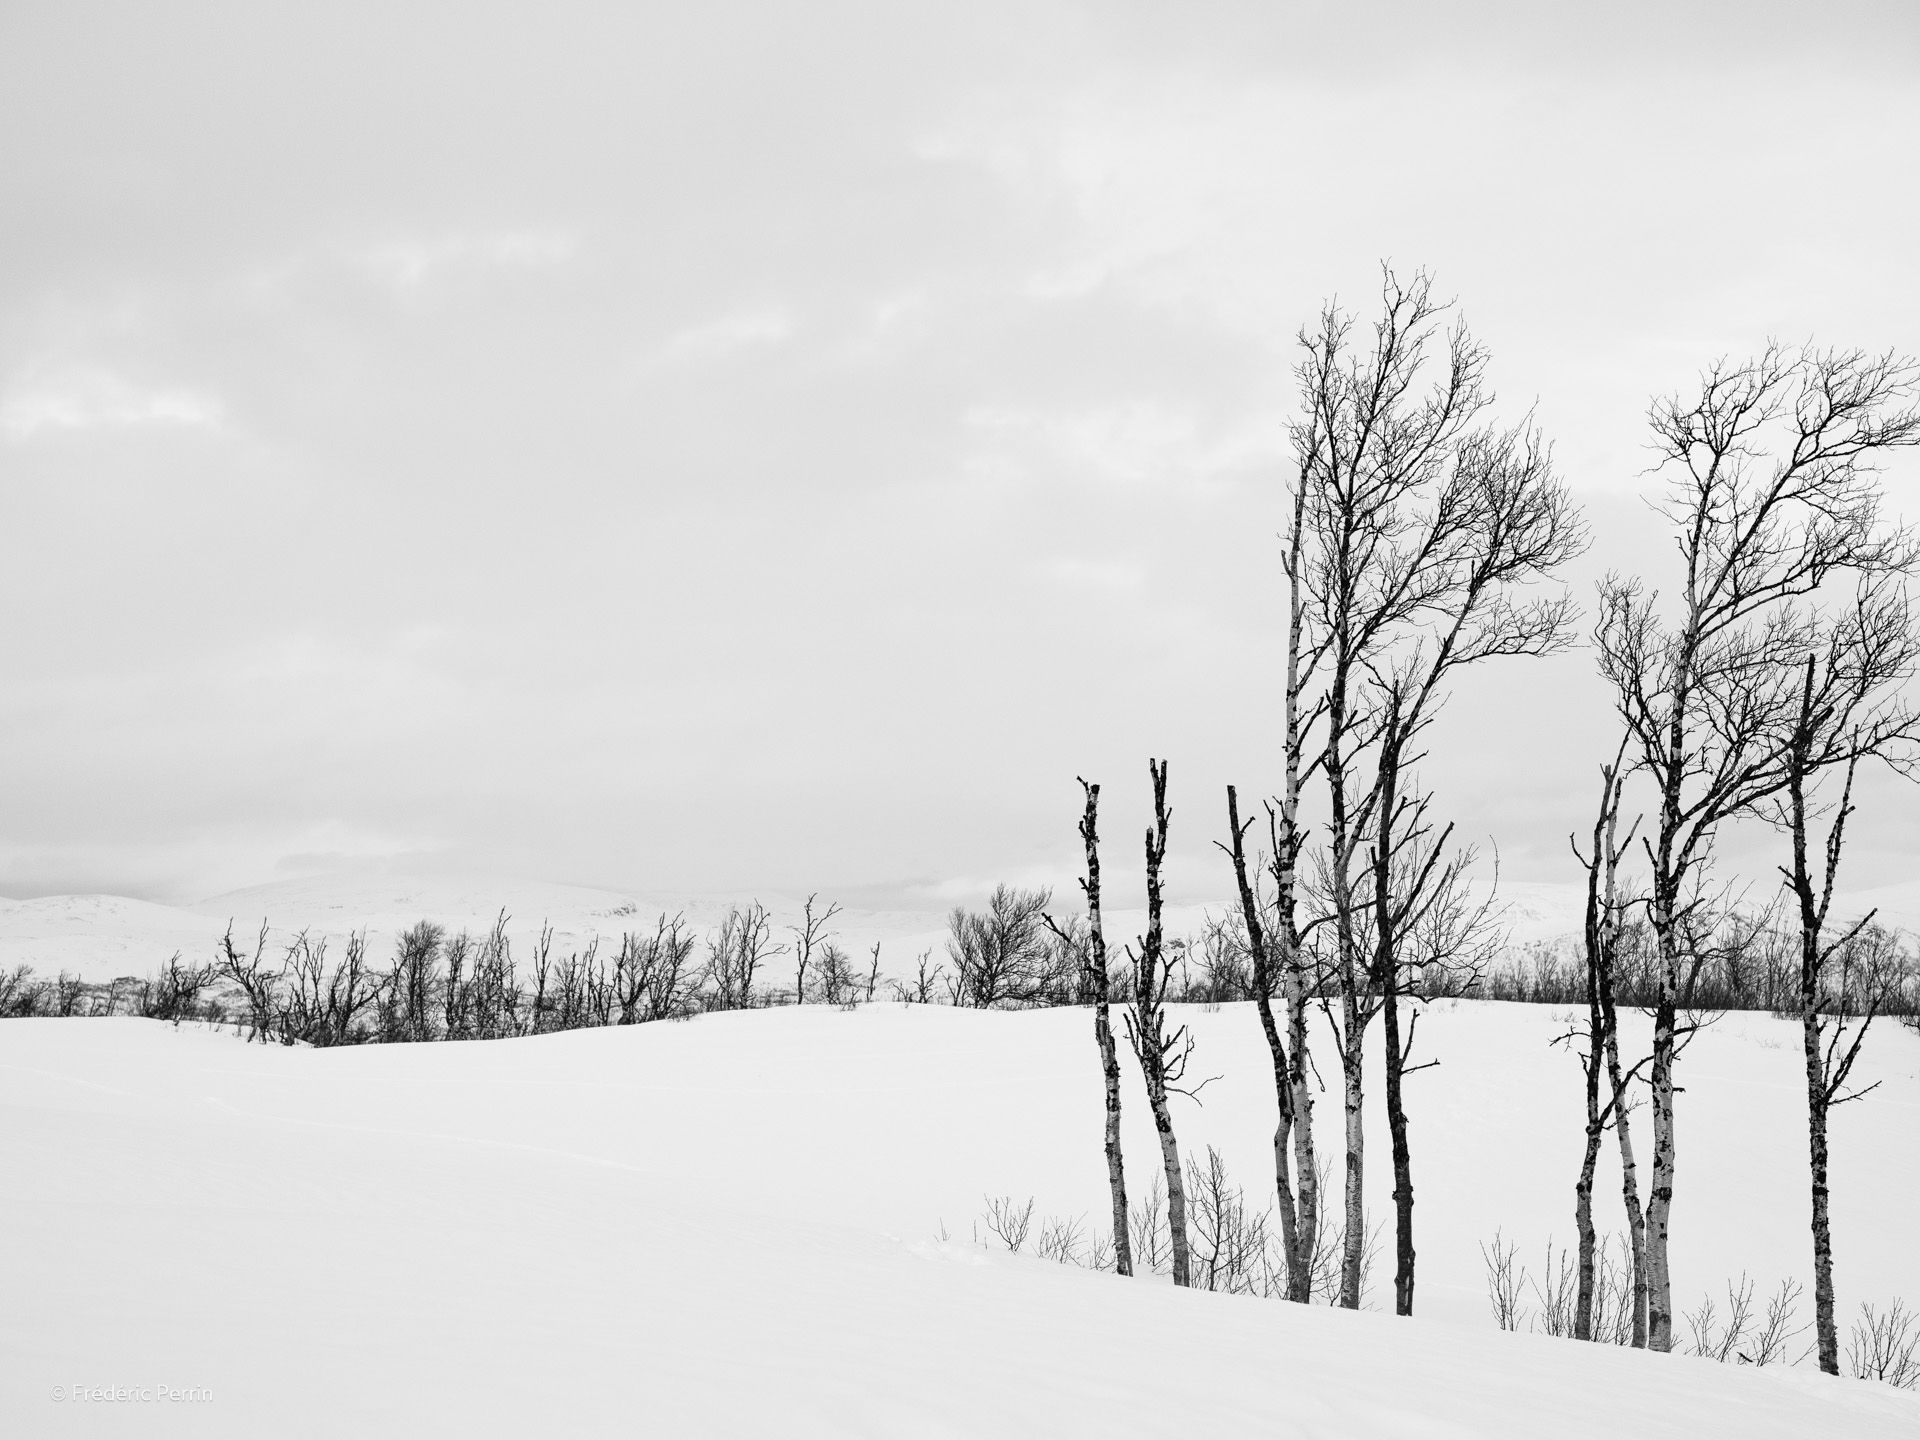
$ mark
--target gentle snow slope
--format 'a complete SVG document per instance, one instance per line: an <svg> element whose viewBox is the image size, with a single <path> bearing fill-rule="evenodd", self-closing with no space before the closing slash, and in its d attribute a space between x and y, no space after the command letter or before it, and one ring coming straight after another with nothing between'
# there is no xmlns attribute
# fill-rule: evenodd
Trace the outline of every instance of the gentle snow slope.
<svg viewBox="0 0 1920 1440"><path fill-rule="evenodd" d="M1098 1086L1084 1011L1004 1015L881 1006L854 1012L786 1010L487 1044L288 1051L141 1021L13 1021L0 1026L0 1205L11 1249L0 1311L0 1434L967 1436L1893 1437L1920 1434L1920 1396L1804 1372L1753 1371L1491 1331L1480 1314L1477 1244L1497 1224L1528 1242L1565 1227L1577 1093L1572 1063L1543 1049L1553 1017L1514 1006L1451 1006L1421 1026L1447 1064L1418 1078L1423 1308L1452 1325L1198 1294L986 1252L966 1240L983 1191L1039 1194L1042 1208L1099 1211ZM1803 1168L1791 1161L1793 1055L1784 1026L1750 1017L1706 1035L1689 1058L1677 1255L1685 1298L1744 1263L1764 1278L1801 1266ZM1891 1030L1869 1062L1888 1084L1842 1114L1836 1181L1844 1294L1919 1292L1911 1235L1920 1044ZM1185 1140L1222 1144L1249 1185L1260 1185L1264 1128L1258 1032L1245 1006L1195 1015L1202 1071L1227 1077L1179 1114ZM55 1402L55 1386L206 1387L211 1401ZM1127 1136L1133 1175L1144 1184L1152 1151L1137 1123Z"/></svg>

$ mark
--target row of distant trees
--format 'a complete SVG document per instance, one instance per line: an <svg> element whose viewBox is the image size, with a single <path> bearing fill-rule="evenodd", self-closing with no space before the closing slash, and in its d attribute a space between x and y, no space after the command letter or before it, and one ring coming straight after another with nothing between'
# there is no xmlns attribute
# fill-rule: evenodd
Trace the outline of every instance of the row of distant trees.
<svg viewBox="0 0 1920 1440"><path fill-rule="evenodd" d="M102 986L67 974L43 978L24 965L0 974L0 1016L96 1016L127 1014L172 1021L195 1020L240 1025L251 1040L316 1046L493 1039L684 1018L702 1013L798 1002L846 1005L882 997L878 946L858 965L825 928L837 910L810 897L790 948L760 904L731 907L719 924L702 935L681 916L660 916L652 932L623 932L611 944L594 935L584 947L556 954L552 927L543 925L528 954L516 955L504 911L489 930L479 935L422 921L402 933L384 964L370 960L363 931L330 956L328 941L302 932L275 946L264 922L250 944L237 941L231 925L208 960L189 963L176 954L150 978L124 977ZM798 957L791 989L771 978L778 960Z"/></svg>
<svg viewBox="0 0 1920 1440"><path fill-rule="evenodd" d="M654 933L626 932L556 956L552 930L543 924L524 959L517 956L505 915L480 936L421 921L402 934L384 965L368 961L364 933L335 946L302 931L271 950L265 928L245 947L226 934L211 961L195 964L174 956L152 974L90 983L69 972L45 977L24 963L0 974L0 1018L120 1015L239 1024L254 1038L319 1045L494 1038L690 1017L705 1012L799 1004L844 1006L878 1000L975 1008L1024 1009L1091 1005L1096 991L1086 918L1058 915L1050 889L1000 885L981 908L954 907L940 958L923 950L910 971L881 973L878 946L853 956L827 926L841 909L810 897L800 926L779 927L758 903L732 908L712 932L697 932L680 916L659 916ZM1483 947L1449 964L1421 966L1407 976L1410 999L1476 998L1558 1006L1584 1006L1589 991L1585 958L1576 942ZM1734 917L1693 984L1696 1009L1797 1013L1799 939L1777 909ZM1164 938L1167 1003L1214 1006L1255 1000L1255 965L1241 914L1208 915L1199 934ZM1920 955L1905 935L1870 924L1851 940L1855 958L1838 969L1839 1009L1856 1014L1879 992L1882 1012L1920 1027ZM1628 917L1613 936L1615 1003L1650 1009L1659 993L1656 953L1646 921ZM1338 975L1316 951L1304 993L1322 1007L1338 1001ZM1103 992L1113 1001L1134 989L1132 958L1107 954Z"/></svg>

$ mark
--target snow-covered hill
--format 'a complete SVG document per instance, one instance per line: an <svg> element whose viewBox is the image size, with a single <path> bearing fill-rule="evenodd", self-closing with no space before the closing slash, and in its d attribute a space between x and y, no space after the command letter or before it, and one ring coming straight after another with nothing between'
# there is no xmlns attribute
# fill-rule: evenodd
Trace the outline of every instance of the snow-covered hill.
<svg viewBox="0 0 1920 1440"><path fill-rule="evenodd" d="M1530 1254L1568 1231L1579 1099L1576 1067L1550 1046L1557 1018L1541 1008L1452 1003L1421 1025L1442 1066L1413 1081L1422 1281L1415 1321L1175 1290L976 1247L971 1236L987 1195L1036 1196L1039 1212L1097 1216L1103 1203L1098 1080L1085 1012L986 1013L890 1006L766 1011L512 1041L315 1051L244 1045L229 1035L133 1020L0 1023L0 1200L12 1251L0 1308L0 1434L267 1435L1073 1436L1884 1437L1920 1435L1920 1396L1799 1371L1745 1369L1494 1331L1486 1315L1479 1245L1498 1227ZM1758 1015L1719 1024L1686 1056L1675 1252L1678 1295L1687 1306L1744 1267L1763 1285L1806 1268L1795 1049L1789 1027ZM1836 1115L1835 1194L1842 1306L1920 1292L1910 1198L1920 1191L1920 1038L1889 1027L1862 1062L1882 1088ZM1271 1118L1257 1024L1246 1006L1183 1013L1198 1037L1197 1072L1223 1077L1177 1115L1186 1146L1218 1145L1249 1188L1261 1187ZM1136 1091L1126 1133L1131 1174L1144 1185L1154 1152ZM54 1400L72 1386L152 1390L153 1400ZM160 1385L212 1399L157 1399Z"/></svg>

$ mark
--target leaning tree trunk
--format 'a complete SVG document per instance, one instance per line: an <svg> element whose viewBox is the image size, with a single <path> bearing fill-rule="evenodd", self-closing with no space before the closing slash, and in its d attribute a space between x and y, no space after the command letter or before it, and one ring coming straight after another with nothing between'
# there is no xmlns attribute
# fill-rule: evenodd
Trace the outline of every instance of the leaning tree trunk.
<svg viewBox="0 0 1920 1440"><path fill-rule="evenodd" d="M1104 1149L1109 1181L1116 1268L1118 1274L1131 1277L1133 1270L1121 1136L1120 1069L1110 1013L1107 966L1102 920L1097 832L1098 785L1082 781L1086 802L1080 829L1085 848L1087 872L1083 885L1089 912L1089 947L1085 980L1092 999L1095 1035L1104 1085L1105 1107Z"/></svg>

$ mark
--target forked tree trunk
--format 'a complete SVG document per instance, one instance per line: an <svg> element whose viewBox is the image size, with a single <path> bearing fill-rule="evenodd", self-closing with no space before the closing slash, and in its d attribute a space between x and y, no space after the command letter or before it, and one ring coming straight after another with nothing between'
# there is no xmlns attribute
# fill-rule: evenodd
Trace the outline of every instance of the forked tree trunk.
<svg viewBox="0 0 1920 1440"><path fill-rule="evenodd" d="M1148 925L1136 966L1133 1017L1134 1049L1140 1064L1160 1146L1167 1187L1172 1277L1176 1286L1189 1286L1191 1278L1184 1175L1169 1108L1169 1050L1179 1039L1166 1034L1164 1000L1165 978L1161 868L1166 851L1168 820L1165 798L1167 763L1150 761L1154 798L1155 824L1146 834Z"/></svg>
<svg viewBox="0 0 1920 1440"><path fill-rule="evenodd" d="M1272 1060L1278 1115L1273 1143L1277 1210L1289 1273L1288 1294L1293 1298L1293 1275L1299 1264L1299 1224L1289 1158L1294 1120L1291 1069L1285 1044L1274 1015L1272 1001L1274 978L1269 940L1249 876L1244 845L1245 828L1239 817L1236 787L1227 786L1228 814L1232 839L1230 851L1249 945L1256 1007Z"/></svg>
<svg viewBox="0 0 1920 1440"><path fill-rule="evenodd" d="M1622 765L1627 741L1624 737L1611 765L1602 765L1602 796L1592 835L1590 856L1583 859L1587 880L1584 932L1589 1010L1586 1053L1582 1056L1586 1112L1583 1157L1574 1192L1577 1245L1575 1339L1593 1340L1597 1235L1593 1217L1592 1195L1597 1163L1608 1123L1622 1126L1623 1156L1630 1170L1631 1145L1625 1136L1625 1098L1618 1070L1617 1019L1613 996L1613 957L1618 928L1617 872L1619 860L1618 821ZM1639 1283L1638 1189L1630 1201L1635 1286ZM1612 1084L1607 1103L1602 1104L1601 1081L1610 1072Z"/></svg>

